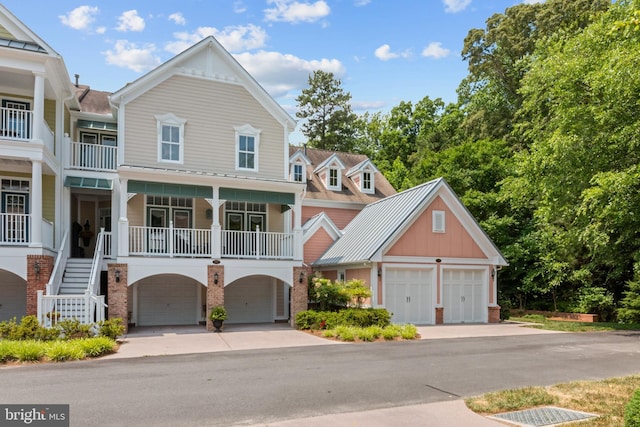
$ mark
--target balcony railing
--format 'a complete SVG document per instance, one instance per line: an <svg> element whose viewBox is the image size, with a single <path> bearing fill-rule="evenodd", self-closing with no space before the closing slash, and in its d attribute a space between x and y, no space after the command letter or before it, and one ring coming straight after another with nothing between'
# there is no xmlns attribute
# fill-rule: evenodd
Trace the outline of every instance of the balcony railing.
<svg viewBox="0 0 640 427"><path fill-rule="evenodd" d="M32 134L31 129L31 125L33 121L33 112L28 110L12 109L13 108L0 107L0 137L19 140L29 140Z"/></svg>
<svg viewBox="0 0 640 427"><path fill-rule="evenodd" d="M9 244L22 245L30 243L30 239L29 232L31 219L29 214L18 214L0 213L0 244Z"/></svg>
<svg viewBox="0 0 640 427"><path fill-rule="evenodd" d="M70 167L80 169L98 171L115 171L117 166L117 147L113 146L101 145L77 142L70 142Z"/></svg>
<svg viewBox="0 0 640 427"><path fill-rule="evenodd" d="M210 257L213 253L212 233L210 229L197 229L129 226L129 255L138 256L193 257ZM292 233L263 232L259 231L236 231L222 230L221 235L221 256L227 258L288 260L294 258L294 237Z"/></svg>

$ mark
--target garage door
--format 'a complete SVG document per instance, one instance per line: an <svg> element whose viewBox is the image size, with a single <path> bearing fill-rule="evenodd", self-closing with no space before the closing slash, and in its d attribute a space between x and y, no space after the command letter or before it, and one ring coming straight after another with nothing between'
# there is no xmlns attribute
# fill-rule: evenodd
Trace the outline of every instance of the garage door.
<svg viewBox="0 0 640 427"><path fill-rule="evenodd" d="M385 293L384 305L389 311L393 313L392 322L397 323L430 324L434 324L433 285L433 269L405 268L386 268L384 273Z"/></svg>
<svg viewBox="0 0 640 427"><path fill-rule="evenodd" d="M26 282L19 277L11 273L5 272L0 272L0 321L10 320L15 317L19 320L26 315Z"/></svg>
<svg viewBox="0 0 640 427"><path fill-rule="evenodd" d="M142 326L163 325L191 325L198 324L197 293L201 285L192 279L180 276L171 276L163 275L145 279L138 284L138 324Z"/></svg>
<svg viewBox="0 0 640 427"><path fill-rule="evenodd" d="M444 323L487 323L488 306L485 289L488 287L485 283L486 277L486 270L443 269L443 291Z"/></svg>
<svg viewBox="0 0 640 427"><path fill-rule="evenodd" d="M239 279L226 287L224 299L228 314L227 323L262 323L273 322L274 318L273 312L274 302L273 304L274 292L273 279L268 277L258 276Z"/></svg>

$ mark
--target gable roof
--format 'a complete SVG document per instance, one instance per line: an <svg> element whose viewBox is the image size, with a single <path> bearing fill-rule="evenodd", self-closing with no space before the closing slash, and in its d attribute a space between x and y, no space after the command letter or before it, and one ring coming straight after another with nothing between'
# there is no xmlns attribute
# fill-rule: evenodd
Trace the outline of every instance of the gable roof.
<svg viewBox="0 0 640 427"><path fill-rule="evenodd" d="M496 246L482 229L443 178L439 178L420 185L366 206L347 226L343 231L343 236L334 243L319 259L314 262L314 266L322 266L359 263L381 260L382 252L399 235L410 226L413 221L434 199L439 194L448 195L448 202L455 204L451 208L468 231L473 229L471 234L486 254L494 260L496 265L507 265L506 261Z"/></svg>
<svg viewBox="0 0 640 427"><path fill-rule="evenodd" d="M324 212L320 212L306 221L302 226L303 232L303 243L305 243L322 227L334 241L340 237L342 233L328 215Z"/></svg>
<svg viewBox="0 0 640 427"><path fill-rule="evenodd" d="M339 152L309 148L303 148L303 153L311 163L307 170L306 191L303 204L310 202L316 202L323 203L324 201L353 203L357 204L359 209L365 205L375 202L391 195L396 194L396 191L382 173L377 174L374 181L375 187L375 192L370 194L361 192L351 179L346 176L347 171L360 164L369 160L368 156L361 154ZM314 172L318 165L325 163L335 155L345 167L341 170L342 176L342 189L339 191L327 189ZM300 147L290 146L290 155L294 155L298 151L300 151Z"/></svg>
<svg viewBox="0 0 640 427"><path fill-rule="evenodd" d="M379 170L378 170L370 159L366 159L351 168L346 172L346 176L349 177L357 173L368 169L369 170L374 173L379 172Z"/></svg>
<svg viewBox="0 0 640 427"><path fill-rule="evenodd" d="M290 131L294 130L296 122L266 91L213 36L208 36L199 42L112 94L110 98L112 104L116 106L123 102L127 102L174 75L183 75L242 85L252 96L284 126ZM199 55L206 57L205 62L197 61Z"/></svg>
<svg viewBox="0 0 640 427"><path fill-rule="evenodd" d="M334 153L331 155L321 163L317 165L315 169L314 168L314 173L316 173L334 164L338 165L339 169L345 169L345 165L344 164L340 159L340 158L337 153Z"/></svg>

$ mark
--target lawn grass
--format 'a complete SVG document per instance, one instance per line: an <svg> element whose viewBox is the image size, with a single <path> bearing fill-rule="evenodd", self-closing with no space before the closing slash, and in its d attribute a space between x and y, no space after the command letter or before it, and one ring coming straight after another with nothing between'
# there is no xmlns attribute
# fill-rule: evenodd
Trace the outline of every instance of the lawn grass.
<svg viewBox="0 0 640 427"><path fill-rule="evenodd" d="M532 323L529 327L546 330L562 331L569 332L594 332L620 330L640 330L640 324L629 324L602 322L581 322L567 321L551 320L541 315L527 315L522 317L512 317L508 320L512 321Z"/></svg>
<svg viewBox="0 0 640 427"><path fill-rule="evenodd" d="M551 405L574 410L597 414L598 418L570 424L573 426L590 427L624 426L624 410L635 390L640 389L640 375L626 377L614 378L598 381L582 381L559 384L549 387L530 387L519 389L488 393L478 397L469 398L465 400L468 407L475 412L484 415L492 415L500 413L533 408L533 407Z"/></svg>

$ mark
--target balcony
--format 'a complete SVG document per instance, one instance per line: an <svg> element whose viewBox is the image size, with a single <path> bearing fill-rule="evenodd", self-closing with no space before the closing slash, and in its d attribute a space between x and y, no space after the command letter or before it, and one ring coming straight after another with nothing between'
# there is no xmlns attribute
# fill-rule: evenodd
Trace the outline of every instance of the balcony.
<svg viewBox="0 0 640 427"><path fill-rule="evenodd" d="M117 147L113 146L76 142L69 142L69 150L70 154L69 163L69 168L84 170L112 172L116 171L117 165Z"/></svg>
<svg viewBox="0 0 640 427"><path fill-rule="evenodd" d="M32 219L30 214L0 213L0 245L7 246L25 246L32 243L31 230ZM52 223L46 220L42 220L42 242L36 242L52 249L54 241L53 236L54 228Z"/></svg>
<svg viewBox="0 0 640 427"><path fill-rule="evenodd" d="M281 260L294 260L294 233L288 233L251 231L237 231L223 230L219 231L220 236L215 236L211 229L196 229L151 227L141 226L129 226L129 255L136 256L185 257L215 257L218 253L223 258ZM216 241L220 243L217 251L212 250Z"/></svg>
<svg viewBox="0 0 640 427"><path fill-rule="evenodd" d="M4 107L0 107L0 139L6 139L21 142L30 142L33 137L33 111L8 108ZM52 152L54 152L54 136L53 132L44 120L39 126L40 133L42 136L42 143Z"/></svg>

